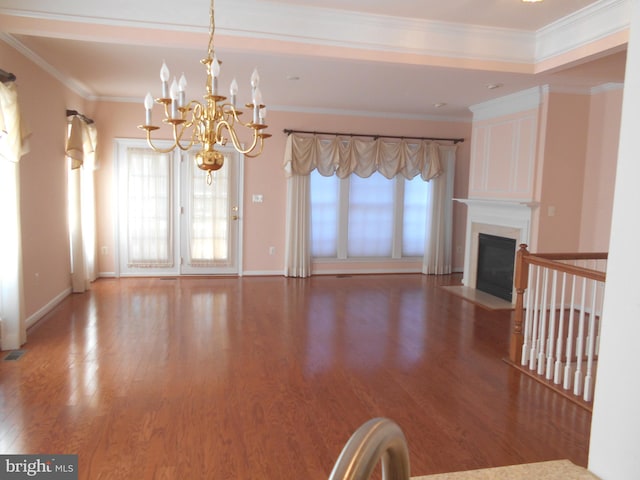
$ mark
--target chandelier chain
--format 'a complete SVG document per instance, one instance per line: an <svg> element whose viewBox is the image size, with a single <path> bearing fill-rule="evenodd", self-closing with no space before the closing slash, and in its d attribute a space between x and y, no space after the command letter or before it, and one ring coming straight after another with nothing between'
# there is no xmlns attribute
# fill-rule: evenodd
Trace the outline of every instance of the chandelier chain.
<svg viewBox="0 0 640 480"><path fill-rule="evenodd" d="M213 58L214 54L214 50L213 41L215 29L214 3L214 0L211 0L210 5L210 18L209 33L208 56L209 58Z"/></svg>

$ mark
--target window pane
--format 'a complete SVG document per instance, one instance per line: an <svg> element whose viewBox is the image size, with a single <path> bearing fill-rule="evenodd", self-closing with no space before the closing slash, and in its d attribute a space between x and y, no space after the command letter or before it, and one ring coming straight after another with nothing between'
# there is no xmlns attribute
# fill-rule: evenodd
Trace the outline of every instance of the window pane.
<svg viewBox="0 0 640 480"><path fill-rule="evenodd" d="M348 257L390 257L392 252L393 216L394 190L394 181L387 179L377 172L368 178L361 178L356 175L350 176L348 235Z"/></svg>
<svg viewBox="0 0 640 480"><path fill-rule="evenodd" d="M310 182L311 210L311 230L312 234L311 247L311 253L313 257L329 257L333 258L337 257L337 234L338 212L339 186L339 178L336 176L324 177L315 170L311 174Z"/></svg>
<svg viewBox="0 0 640 480"><path fill-rule="evenodd" d="M429 184L417 176L410 180L405 180L403 231L403 235L402 256L424 256L425 233L428 191Z"/></svg>

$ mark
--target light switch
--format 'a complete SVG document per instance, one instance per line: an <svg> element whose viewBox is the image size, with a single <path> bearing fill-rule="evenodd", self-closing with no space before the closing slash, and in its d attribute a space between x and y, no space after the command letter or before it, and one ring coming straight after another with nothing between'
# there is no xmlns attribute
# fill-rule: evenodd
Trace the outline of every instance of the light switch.
<svg viewBox="0 0 640 480"><path fill-rule="evenodd" d="M262 203L263 201L263 195L261 194L253 194L252 197L252 202L255 203Z"/></svg>

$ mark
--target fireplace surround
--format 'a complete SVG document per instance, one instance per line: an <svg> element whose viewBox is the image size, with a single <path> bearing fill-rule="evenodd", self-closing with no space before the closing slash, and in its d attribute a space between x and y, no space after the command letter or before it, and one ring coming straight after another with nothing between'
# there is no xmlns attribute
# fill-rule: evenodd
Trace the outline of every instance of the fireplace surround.
<svg viewBox="0 0 640 480"><path fill-rule="evenodd" d="M530 244L531 226L533 209L537 206L536 202L527 201L487 199L475 198L477 199L453 199L468 206L465 247L465 260L462 284L475 290L477 286L477 274L479 239L481 233L514 240L516 250L521 243Z"/></svg>

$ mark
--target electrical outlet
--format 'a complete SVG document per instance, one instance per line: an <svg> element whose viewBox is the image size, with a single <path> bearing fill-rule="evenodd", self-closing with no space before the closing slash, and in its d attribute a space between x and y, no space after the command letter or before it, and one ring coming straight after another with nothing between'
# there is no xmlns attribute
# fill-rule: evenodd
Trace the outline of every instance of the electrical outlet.
<svg viewBox="0 0 640 480"><path fill-rule="evenodd" d="M274 255L275 253L275 248L274 246L270 246L269 249L269 255Z"/></svg>

